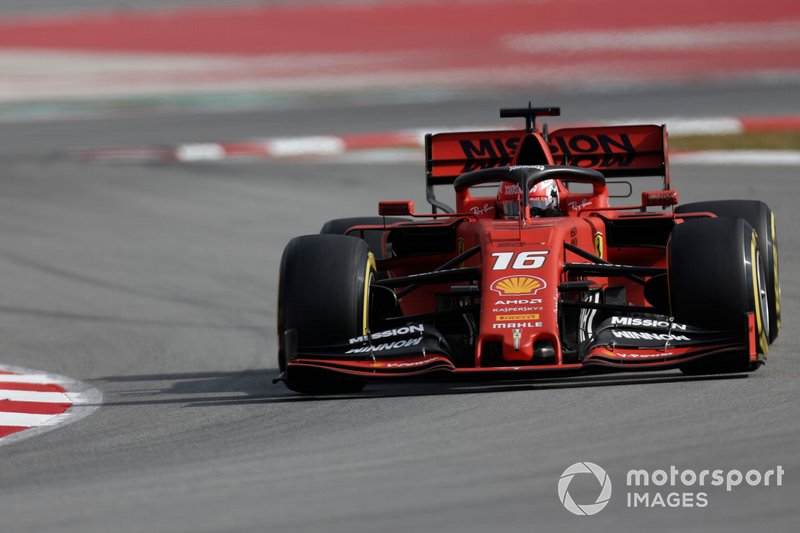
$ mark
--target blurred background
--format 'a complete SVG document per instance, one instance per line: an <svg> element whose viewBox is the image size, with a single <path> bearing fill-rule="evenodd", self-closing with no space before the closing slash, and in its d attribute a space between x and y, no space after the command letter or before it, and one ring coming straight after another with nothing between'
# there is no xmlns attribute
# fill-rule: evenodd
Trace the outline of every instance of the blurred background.
<svg viewBox="0 0 800 533"><path fill-rule="evenodd" d="M533 98L559 90L611 94L651 87L689 88L714 83L721 89L743 83L774 85L793 83L797 76L800 41L799 7L789 0L769 0L759 3L676 0L668 3L643 3L632 0L612 0L600 3L589 0L411 1L360 0L320 2L214 2L198 0L140 1L83 0L30 2L3 0L0 24L0 97L4 115L41 112L50 103L50 117L82 111L86 113L144 107L197 108L298 106L303 98L359 97L362 102L451 101L466 95L517 90ZM726 102L731 112L788 112L788 102L759 102L756 93L738 102ZM674 106L663 111L690 115L723 108L706 100L683 110ZM662 111L653 101L644 112Z"/></svg>

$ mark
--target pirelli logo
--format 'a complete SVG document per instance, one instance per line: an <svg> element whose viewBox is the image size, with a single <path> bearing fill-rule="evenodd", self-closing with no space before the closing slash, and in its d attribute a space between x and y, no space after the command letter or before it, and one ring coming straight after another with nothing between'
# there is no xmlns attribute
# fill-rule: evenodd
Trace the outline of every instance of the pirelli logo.
<svg viewBox="0 0 800 533"><path fill-rule="evenodd" d="M498 315L494 318L496 322L517 321L538 320L540 315L538 314L513 314L509 315Z"/></svg>

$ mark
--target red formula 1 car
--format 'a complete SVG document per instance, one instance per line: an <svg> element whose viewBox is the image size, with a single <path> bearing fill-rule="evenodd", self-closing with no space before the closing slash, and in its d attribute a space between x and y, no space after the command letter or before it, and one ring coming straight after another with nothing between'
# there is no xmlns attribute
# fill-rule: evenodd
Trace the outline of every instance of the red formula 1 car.
<svg viewBox="0 0 800 533"><path fill-rule="evenodd" d="M321 234L296 237L286 246L281 263L278 310L279 366L284 383L300 393L359 391L366 381L421 376L484 376L492 379L529 377L596 370L650 370L678 368L687 373L747 372L759 367L780 330L780 295L775 217L764 202L749 200L724 200L678 205L677 192L670 189L665 126L652 125L567 128L547 133L536 128L536 116L558 115L558 108L501 109L501 116L526 118L526 129L427 135L427 197L433 213L417 214L411 201L381 201L378 217L339 219L324 224ZM623 189L626 197L647 177L657 177L660 189L641 193L641 205L610 206L609 184ZM452 185L456 197L454 210L435 197L434 187Z"/></svg>

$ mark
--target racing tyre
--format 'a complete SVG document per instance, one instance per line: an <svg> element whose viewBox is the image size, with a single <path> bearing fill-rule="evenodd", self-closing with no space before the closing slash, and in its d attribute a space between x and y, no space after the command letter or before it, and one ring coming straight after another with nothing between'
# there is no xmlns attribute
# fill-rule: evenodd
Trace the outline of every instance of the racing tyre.
<svg viewBox="0 0 800 533"><path fill-rule="evenodd" d="M756 327L757 352L766 356L768 349L769 325L769 309L766 286L766 279L758 244L758 234L745 219L721 217L693 220L674 226L668 244L668 271L670 310L676 321L711 329L731 331L744 324L745 313L754 312ZM727 353L713 359L706 359L680 368L688 374L707 373L742 372L755 369L758 365L751 365L748 351L743 349L740 353Z"/></svg>
<svg viewBox="0 0 800 533"><path fill-rule="evenodd" d="M365 335L368 325L369 286L375 271L375 259L364 240L344 235L309 235L293 238L285 248L281 262L278 301L279 368L284 373L287 387L298 392L319 393L357 392L365 386L362 380L320 372L287 369L287 347L306 348L339 342L343 339Z"/></svg>
<svg viewBox="0 0 800 533"><path fill-rule="evenodd" d="M320 234L333 234L344 235L349 228L360 225L388 225L408 220L400 217L352 217L348 218L334 219L325 223L320 230ZM377 258L383 258L382 248L381 233L377 231L370 231L364 233L363 239L367 242L369 249ZM356 232L352 236L359 236Z"/></svg>
<svg viewBox="0 0 800 533"><path fill-rule="evenodd" d="M681 205L676 208L676 213L697 212L710 212L721 217L742 218L748 221L758 234L759 240L759 250L765 270L767 292L769 305L769 331L768 340L771 344L778 336L781 328L781 293L779 280L778 249L776 233L776 223L774 214L764 202L752 200L720 200L716 201L697 202Z"/></svg>

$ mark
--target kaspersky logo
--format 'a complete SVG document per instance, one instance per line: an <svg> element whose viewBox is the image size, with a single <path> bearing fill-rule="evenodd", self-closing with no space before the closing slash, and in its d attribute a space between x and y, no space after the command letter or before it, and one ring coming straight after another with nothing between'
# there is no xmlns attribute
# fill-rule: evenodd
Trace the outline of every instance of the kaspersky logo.
<svg viewBox="0 0 800 533"><path fill-rule="evenodd" d="M558 493L559 499L564 507L570 512L576 515L583 516L587 516L597 514L606 507L610 499L612 491L612 487L610 479L606 471L595 463L587 462L579 462L568 467L562 474L558 483ZM594 503L583 504L579 504L575 502L569 492L569 486L573 479L577 475L593 475L599 484L599 493Z"/></svg>
<svg viewBox="0 0 800 533"><path fill-rule="evenodd" d="M491 284L490 289L501 295L534 295L540 290L546 287L545 281L535 276L519 275L502 277Z"/></svg>

